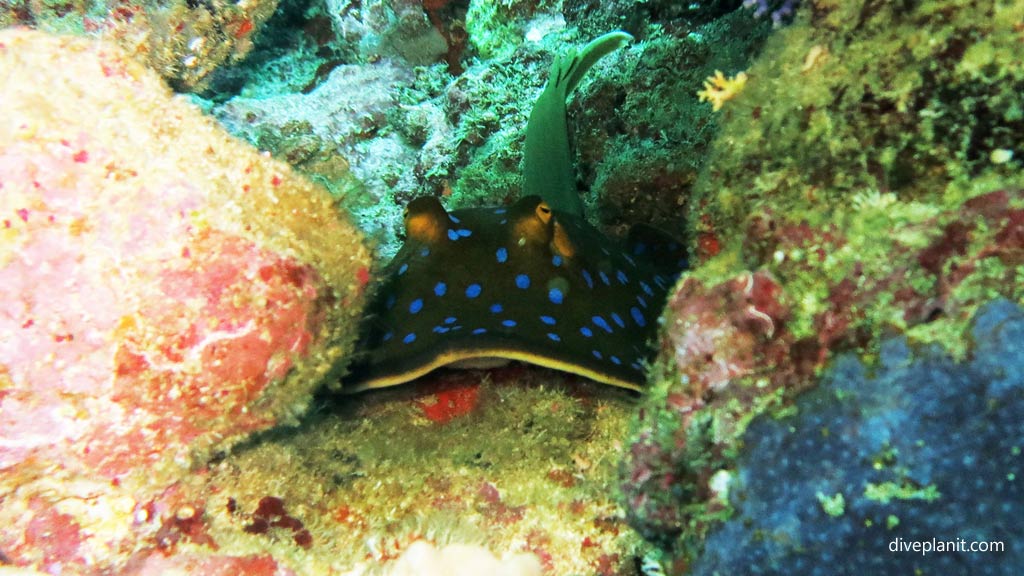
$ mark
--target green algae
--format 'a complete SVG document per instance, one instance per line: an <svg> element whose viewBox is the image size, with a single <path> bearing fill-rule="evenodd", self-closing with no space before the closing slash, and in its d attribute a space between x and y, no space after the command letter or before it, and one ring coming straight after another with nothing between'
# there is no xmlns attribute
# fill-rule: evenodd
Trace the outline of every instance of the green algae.
<svg viewBox="0 0 1024 576"><path fill-rule="evenodd" d="M465 25L469 41L484 59L503 59L511 55L524 41L527 23L531 18L549 13L560 13L562 0L471 0L465 18Z"/></svg>
<svg viewBox="0 0 1024 576"><path fill-rule="evenodd" d="M876 501L882 504L886 504L893 500L921 500L929 502L939 499L941 495L933 483L922 487L913 486L908 484L898 484L894 482L872 483L865 484L864 495L868 500Z"/></svg>
<svg viewBox="0 0 1024 576"><path fill-rule="evenodd" d="M896 8L827 2L813 17L804 10L797 22L770 40L758 62L749 71L751 78L745 91L727 106L710 169L704 172L696 189L697 201L706 200L715 234L724 240L724 252L694 274L715 281L748 267L765 267L784 282L795 309L791 328L799 338L816 334L813 318L825 310L832 283L851 276L854 268L868 270L875 278L888 277L907 266L906 259L892 259L894 250L922 249L935 240L966 199L988 191L1024 186L1018 159L995 165L990 159L992 151L1022 147L1019 94L1024 92L1024 70L1012 52L1021 39L1013 23L1020 23L1024 9L1020 3L995 3L988 12L985 8L948 10L949 2L926 2L909 14L899 14ZM844 242L839 246L827 242L772 254L771 260L743 252L743 226L767 209L778 222L802 222L814 229L840 231ZM911 330L890 294L881 293L863 312L863 324L876 336L883 330ZM955 295L975 304L996 293L1021 298L989 282L1000 273L987 261L979 279L968 279ZM912 333L927 341L958 342L969 311ZM924 293L933 291L928 276L911 266L904 281ZM820 264L806 260L801 252L818 247L829 250ZM976 245L992 239L979 233Z"/></svg>
<svg viewBox="0 0 1024 576"><path fill-rule="evenodd" d="M821 505L823 511L828 515L832 517L841 517L845 512L845 498L841 492L838 492L833 495L827 495L818 490L816 497Z"/></svg>

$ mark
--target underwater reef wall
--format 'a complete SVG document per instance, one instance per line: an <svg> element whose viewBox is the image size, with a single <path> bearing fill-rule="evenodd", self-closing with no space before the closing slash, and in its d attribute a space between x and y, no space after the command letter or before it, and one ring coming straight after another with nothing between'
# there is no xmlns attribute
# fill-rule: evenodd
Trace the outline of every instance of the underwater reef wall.
<svg viewBox="0 0 1024 576"><path fill-rule="evenodd" d="M741 560L715 564L729 550L708 547L708 561L699 560L705 537L737 511L730 489L743 448L761 442L747 426L757 416L789 414L798 395L819 385L820 376L843 354L853 354L869 367L877 366L885 337L900 333L913 347L935 345L960 363L973 354L970 323L981 308L998 297L1019 303L1024 299L1024 64L1020 59L1024 9L1022 2L803 2L793 24L776 32L747 73L746 88L721 108L721 128L689 204L698 265L680 281L666 308L659 359L652 371L652 387L635 420L620 479L632 525L667 551L666 564L678 573L693 565L738 567ZM995 426L1002 413L982 412L960 421L966 427ZM966 510L953 522L982 534L999 523L976 524ZM786 453L767 474L784 478L786 462L802 461L804 454ZM945 457L967 460L978 457L969 444ZM904 531L916 513L894 510ZM849 432L821 421L833 434ZM921 369L938 361L927 353ZM915 457L939 457L939 452L925 451ZM835 555L799 560L812 564ZM910 429L894 423L893 435ZM818 407L802 404L812 417ZM990 559L998 574L1001 558Z"/></svg>
<svg viewBox="0 0 1024 576"><path fill-rule="evenodd" d="M78 573L108 573L162 554L180 540L207 542L197 523L205 504L183 498L179 484L214 453L277 424L294 422L319 384L339 372L351 351L369 272L369 252L360 233L338 215L329 195L279 163L234 140L193 106L173 96L160 79L113 44L18 29L0 31L0 98L4 103L4 120L0 125L0 432L0 553L5 563ZM277 574L277 563L265 555L192 561L184 554L167 565L205 573L217 569Z"/></svg>

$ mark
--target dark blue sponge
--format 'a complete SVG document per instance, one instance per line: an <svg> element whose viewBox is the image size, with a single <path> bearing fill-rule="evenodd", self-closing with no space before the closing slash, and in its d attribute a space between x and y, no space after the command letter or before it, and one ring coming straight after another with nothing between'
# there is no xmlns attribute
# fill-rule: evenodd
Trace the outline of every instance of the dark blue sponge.
<svg viewBox="0 0 1024 576"><path fill-rule="evenodd" d="M1024 575L1024 362L1024 309L1014 303L998 299L979 311L972 326L973 348L970 359L958 364L937 348L913 349L902 338L885 342L873 374L853 355L840 356L824 376L819 387L797 399L798 414L778 421L764 416L748 427L738 469L728 492L737 514L707 538L705 551L693 567L692 574L868 575L872 574L975 575ZM939 551L905 551L917 541L922 548L951 542L954 548L969 546L971 542L1002 543L1002 552Z"/></svg>

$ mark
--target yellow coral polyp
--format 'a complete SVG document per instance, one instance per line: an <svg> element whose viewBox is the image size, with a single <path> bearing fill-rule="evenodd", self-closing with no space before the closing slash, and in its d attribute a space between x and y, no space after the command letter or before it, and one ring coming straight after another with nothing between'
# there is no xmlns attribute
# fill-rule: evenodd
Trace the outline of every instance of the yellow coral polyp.
<svg viewBox="0 0 1024 576"><path fill-rule="evenodd" d="M740 93L745 86L748 77L745 72L741 72L730 78L725 77L721 70L716 70L714 75L707 78L704 82L704 89L697 93L700 100L712 103L713 111L719 111L726 101L730 100Z"/></svg>

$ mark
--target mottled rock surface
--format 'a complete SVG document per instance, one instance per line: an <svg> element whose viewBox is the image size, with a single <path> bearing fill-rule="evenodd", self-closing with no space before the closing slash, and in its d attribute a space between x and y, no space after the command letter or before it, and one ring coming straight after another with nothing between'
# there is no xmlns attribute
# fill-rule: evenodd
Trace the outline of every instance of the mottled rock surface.
<svg viewBox="0 0 1024 576"><path fill-rule="evenodd" d="M350 352L369 272L369 255L360 235L335 209L328 195L277 162L234 140L192 106L172 96L160 80L114 45L23 30L0 31L0 96L6 113L0 127L0 449L0 548L6 561L48 570L98 571L121 568L130 555L169 547L169 532L201 543L205 536L191 528L203 505L182 498L176 484L213 453L280 422L294 422L319 384L342 369Z"/></svg>
<svg viewBox="0 0 1024 576"><path fill-rule="evenodd" d="M53 33L83 35L112 40L138 61L149 66L179 91L200 89L219 66L240 60L252 49L254 36L278 6L278 0L247 0L236 2L228 0L84 0L73 2L40 2L29 0L12 0L0 5L0 27L22 25Z"/></svg>
<svg viewBox="0 0 1024 576"><path fill-rule="evenodd" d="M660 357L651 374L651 389L635 422L622 475L623 491L634 527L664 547L669 568L682 572L700 555L704 535L733 512L722 492L741 448L757 440L746 427L758 415L787 413L800 394L819 385L819 376L838 355L850 351L872 366L886 337L901 333L913 345L937 344L958 361L971 351L970 319L995 297L1024 302L1021 267L1024 250L1024 173L1022 169L1024 69L1018 56L1024 15L1022 3L971 5L935 0L904 7L868 2L803 2L793 23L775 33L747 72L747 82L719 111L720 128L688 204L697 266L682 278L665 311Z"/></svg>
<svg viewBox="0 0 1024 576"><path fill-rule="evenodd" d="M708 538L705 552L695 565L692 574L744 573L749 574L923 573L1005 575L1017 574L1024 563L1024 551L1018 544L1024 536L1024 477L1024 347L1024 309L1003 299L982 308L972 325L970 360L958 363L936 346L914 349L903 339L888 340L881 346L878 364L870 367L853 354L841 355L823 376L819 387L796 400L794 415L778 420L763 416L751 424L728 493L736 513Z"/></svg>

